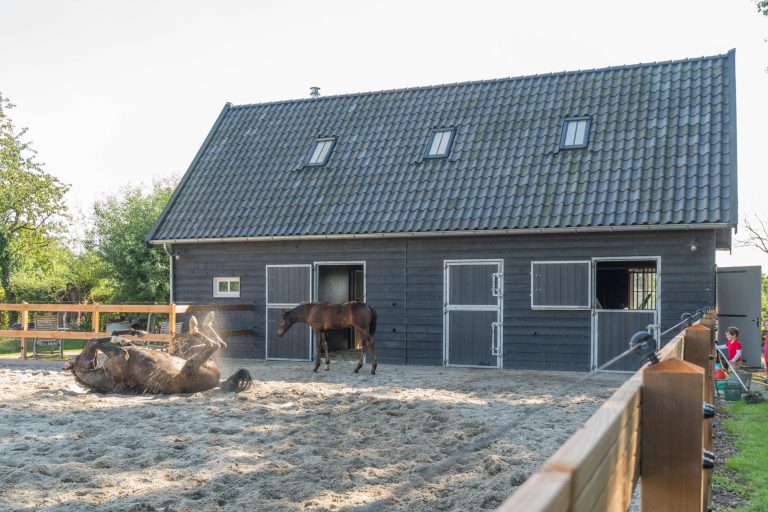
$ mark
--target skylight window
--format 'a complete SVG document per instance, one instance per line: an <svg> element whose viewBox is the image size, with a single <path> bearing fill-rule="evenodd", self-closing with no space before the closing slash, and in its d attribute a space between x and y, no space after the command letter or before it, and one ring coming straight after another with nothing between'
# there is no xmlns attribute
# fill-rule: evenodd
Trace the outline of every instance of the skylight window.
<svg viewBox="0 0 768 512"><path fill-rule="evenodd" d="M454 136L454 129L435 129L432 133L427 153L427 157L445 157L449 154Z"/></svg>
<svg viewBox="0 0 768 512"><path fill-rule="evenodd" d="M307 165L314 166L321 166L326 164L330 156L332 150L335 144L335 138L322 138L317 140L316 143L307 163Z"/></svg>
<svg viewBox="0 0 768 512"><path fill-rule="evenodd" d="M574 118L566 119L563 126L563 131L561 141L561 148L585 148L588 144L590 125L590 117L581 117L579 118Z"/></svg>

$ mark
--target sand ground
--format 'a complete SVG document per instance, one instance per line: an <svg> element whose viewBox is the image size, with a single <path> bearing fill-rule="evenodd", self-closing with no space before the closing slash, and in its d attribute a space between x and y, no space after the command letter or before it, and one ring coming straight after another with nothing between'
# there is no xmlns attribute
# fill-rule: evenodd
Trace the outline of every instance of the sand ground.
<svg viewBox="0 0 768 512"><path fill-rule="evenodd" d="M602 374L563 394L557 390L584 375L576 373L380 365L376 376L370 376L368 365L358 374L352 374L353 361L341 355L333 359L330 372L312 373L310 362L222 361L224 378L240 367L247 367L255 379L253 388L238 395L214 391L182 396L100 395L80 388L70 373L51 367L0 366L0 510L130 510L134 511L251 510L347 510L380 504L379 510L482 510L495 508L567 439L627 377L620 374ZM421 479L425 472L473 441L490 434L494 442L471 451L428 481Z"/></svg>

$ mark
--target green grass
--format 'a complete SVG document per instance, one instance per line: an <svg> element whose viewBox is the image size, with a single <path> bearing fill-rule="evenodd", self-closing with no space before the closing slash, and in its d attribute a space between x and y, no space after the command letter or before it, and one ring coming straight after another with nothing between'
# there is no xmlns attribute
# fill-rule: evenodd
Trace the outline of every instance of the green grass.
<svg viewBox="0 0 768 512"><path fill-rule="evenodd" d="M18 341L12 338L0 338L0 355L9 355L20 354L20 351L18 347ZM68 339L63 341L63 349L66 351L70 350L72 351L76 350L77 351L82 350L85 344L86 340L72 340ZM32 341L31 339L27 341L27 350L31 355L32 349ZM47 347L38 349L45 354L49 353Z"/></svg>
<svg viewBox="0 0 768 512"><path fill-rule="evenodd" d="M743 400L727 406L726 411L735 417L724 422L725 428L735 436L735 443L739 452L726 461L726 467L735 472L735 477L731 478L721 475L716 475L713 483L730 489L748 497L749 502L746 506L736 509L742 512L768 512L768 420L768 401L756 404L746 404Z"/></svg>

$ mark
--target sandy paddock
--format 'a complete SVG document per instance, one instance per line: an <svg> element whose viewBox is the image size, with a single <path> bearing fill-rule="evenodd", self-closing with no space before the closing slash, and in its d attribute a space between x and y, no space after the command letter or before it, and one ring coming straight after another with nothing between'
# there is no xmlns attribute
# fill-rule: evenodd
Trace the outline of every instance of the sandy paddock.
<svg viewBox="0 0 768 512"><path fill-rule="evenodd" d="M574 373L379 365L378 375L370 376L367 365L359 375L351 373L352 361L333 361L330 372L311 373L311 363L230 361L223 365L227 377L235 367L246 366L256 379L252 389L239 395L213 392L179 396L98 395L79 388L71 374L54 368L0 367L0 510L342 510L390 499L380 510L476 510L493 509L562 444L626 378L621 375L601 375L563 396L556 390L583 375ZM517 417L521 422L486 448L470 454L431 481L404 491L408 481L418 482L420 472L479 436L494 432Z"/></svg>

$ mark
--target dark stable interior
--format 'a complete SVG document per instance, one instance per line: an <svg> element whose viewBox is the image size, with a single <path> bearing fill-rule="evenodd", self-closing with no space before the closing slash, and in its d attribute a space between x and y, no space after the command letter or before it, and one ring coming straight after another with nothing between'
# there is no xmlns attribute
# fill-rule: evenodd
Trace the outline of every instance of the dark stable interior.
<svg viewBox="0 0 768 512"><path fill-rule="evenodd" d="M317 300L321 302L342 303L354 300L363 301L364 286L363 281L363 265L319 265L317 269L318 275L318 285ZM360 346L353 328L329 331L327 338L329 351L348 350Z"/></svg>
<svg viewBox="0 0 768 512"><path fill-rule="evenodd" d="M651 310L656 309L656 261L598 261L596 265L595 289L596 309L632 309Z"/></svg>

